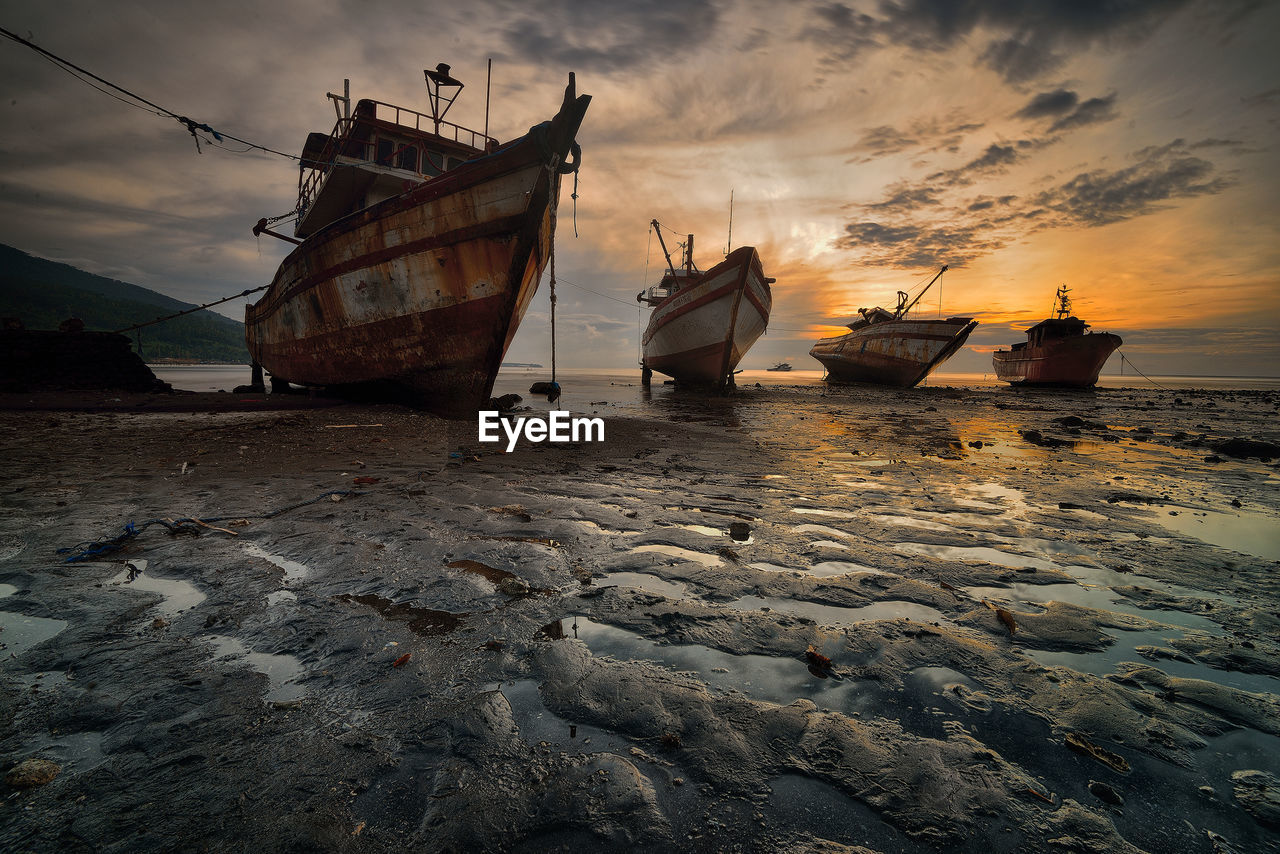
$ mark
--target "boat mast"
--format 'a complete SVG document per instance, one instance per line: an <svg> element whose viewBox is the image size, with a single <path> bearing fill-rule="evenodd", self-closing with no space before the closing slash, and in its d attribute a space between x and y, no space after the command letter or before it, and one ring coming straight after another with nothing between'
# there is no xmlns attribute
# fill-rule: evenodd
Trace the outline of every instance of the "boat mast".
<svg viewBox="0 0 1280 854"><path fill-rule="evenodd" d="M1064 283L1058 290L1056 295L1058 304L1056 310L1058 320L1070 314L1071 306L1070 299L1068 295L1068 288Z"/></svg>
<svg viewBox="0 0 1280 854"><path fill-rule="evenodd" d="M669 252L662 237L660 225L656 219L651 220L651 225L658 238L662 250L666 259L673 278L676 276L674 266Z"/></svg>
<svg viewBox="0 0 1280 854"><path fill-rule="evenodd" d="M450 76L450 65L439 62L435 70L424 70L435 133L439 134L440 126L444 116L455 101L464 84ZM441 92L442 87L452 89L452 92Z"/></svg>
<svg viewBox="0 0 1280 854"><path fill-rule="evenodd" d="M728 234L727 244L725 253L726 257L732 250L732 232L733 210L733 202L734 192L731 188L731 193L729 209Z"/></svg>
<svg viewBox="0 0 1280 854"><path fill-rule="evenodd" d="M684 265L687 273L691 275L694 269L693 260L693 256L694 234L687 234L687 242L685 246L685 261Z"/></svg>
<svg viewBox="0 0 1280 854"><path fill-rule="evenodd" d="M916 297L910 304L905 306L905 308L901 307L903 302L905 302L905 298L900 300L899 305L899 309L895 314L895 319L899 319L906 315L910 310L923 296L929 289L949 268L945 264L935 276Z"/></svg>

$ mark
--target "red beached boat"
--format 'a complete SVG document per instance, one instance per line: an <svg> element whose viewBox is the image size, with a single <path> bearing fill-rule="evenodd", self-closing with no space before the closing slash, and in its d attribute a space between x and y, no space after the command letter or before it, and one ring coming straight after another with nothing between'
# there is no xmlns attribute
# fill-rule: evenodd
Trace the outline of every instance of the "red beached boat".
<svg viewBox="0 0 1280 854"><path fill-rule="evenodd" d="M977 324L972 318L964 317L930 320L909 320L904 317L949 267L943 266L939 272L908 305L908 293L899 291L896 309L892 313L882 308L858 309L863 318L848 325L850 332L840 336L820 339L809 353L826 368L828 381L868 383L912 388L961 348Z"/></svg>
<svg viewBox="0 0 1280 854"><path fill-rule="evenodd" d="M1070 315L1070 302L1065 284L1057 292L1058 306L1055 317L1043 320L1026 331L1028 341L1015 344L1008 350L999 350L993 353L993 365L998 378L1011 384L1078 387L1086 388L1094 386L1107 359L1122 343L1120 336L1109 333L1085 332L1089 325L1080 319Z"/></svg>
<svg viewBox="0 0 1280 854"><path fill-rule="evenodd" d="M349 97L329 96L346 107L331 134L311 133L302 152L295 239L273 232L264 218L253 230L299 244L281 265L263 299L246 307L246 337L251 356L278 381L362 391L409 401L445 415L462 416L486 404L503 357L532 298L551 253L561 175L576 172L580 152L575 137L591 97L576 95L572 73L558 114L505 146L487 135L442 120L462 87L443 63L426 73L431 115L370 100L360 100L351 114Z"/></svg>
<svg viewBox="0 0 1280 854"><path fill-rule="evenodd" d="M683 268L675 268L661 235L656 219L651 224L657 234L669 267L660 283L639 294L636 300L654 307L643 340L643 381L647 384L653 371L663 372L680 382L725 386L732 385L735 367L767 327L772 303L770 284L776 280L765 277L756 248L746 245L730 252L725 260L704 272L698 270L692 261L693 235L687 237Z"/></svg>

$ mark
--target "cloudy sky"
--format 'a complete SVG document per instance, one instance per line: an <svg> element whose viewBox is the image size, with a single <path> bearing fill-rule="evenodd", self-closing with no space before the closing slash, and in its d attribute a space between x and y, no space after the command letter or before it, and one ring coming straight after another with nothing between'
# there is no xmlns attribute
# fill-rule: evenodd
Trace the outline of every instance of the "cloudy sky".
<svg viewBox="0 0 1280 854"><path fill-rule="evenodd" d="M952 268L916 311L972 315L982 322L950 370L990 371L989 352L1047 314L1059 283L1071 286L1078 316L1125 337L1124 353L1146 373L1275 375L1280 372L1280 158L1280 63L1275 59L1280 3L1249 0L883 0L839 3L676 0L430 2L317 1L0 3L0 25L167 109L266 147L296 153L309 131L330 129L335 113L325 97L351 78L352 95L426 109L422 70L444 60L468 85L449 118L482 128L486 61L493 58L491 130L505 141L551 115L570 70L594 99L580 135L584 154L575 213L566 192L557 244L560 365L633 367L639 316L633 297L663 264L646 228L650 218L695 237L696 259L704 269L723 257L733 192L733 245L755 244L775 284L773 323L743 366L756 369L785 358L800 368L818 368L806 351L860 307L888 303L947 263ZM195 142L182 125L97 91L27 48L0 39L0 243L199 303L268 282L288 246L249 234L258 217L285 213L296 204L297 168L283 157ZM550 362L545 283L507 358Z"/></svg>

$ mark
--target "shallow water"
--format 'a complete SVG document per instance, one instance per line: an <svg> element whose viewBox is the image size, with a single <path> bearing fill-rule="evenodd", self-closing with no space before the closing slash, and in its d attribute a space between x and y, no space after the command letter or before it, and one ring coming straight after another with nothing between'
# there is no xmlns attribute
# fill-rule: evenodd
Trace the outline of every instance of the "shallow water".
<svg viewBox="0 0 1280 854"><path fill-rule="evenodd" d="M665 544L648 544L635 547L630 550L634 553L655 553L681 561L697 562L709 567L717 567L723 565L723 560L715 555Z"/></svg>
<svg viewBox="0 0 1280 854"><path fill-rule="evenodd" d="M253 543L249 542L242 542L241 544L245 552L252 556L267 561L284 571L284 584L289 585L299 583L309 575L310 569L306 565L288 558L270 553Z"/></svg>
<svg viewBox="0 0 1280 854"><path fill-rule="evenodd" d="M268 687L264 695L265 701L287 703L305 697L306 689L299 683L305 674L305 668L295 656L253 652L239 639L227 636L211 635L203 638L214 646L213 662L231 665L242 663L268 677Z"/></svg>
<svg viewBox="0 0 1280 854"><path fill-rule="evenodd" d="M651 574L626 571L609 573L592 581L596 587L616 586L633 588L660 595L673 599L684 599L689 597L687 585L678 582L668 581Z"/></svg>
<svg viewBox="0 0 1280 854"><path fill-rule="evenodd" d="M0 611L0 652L5 656L20 656L31 648L52 638L64 630L70 624L65 620L30 616L16 612Z"/></svg>
<svg viewBox="0 0 1280 854"><path fill-rule="evenodd" d="M172 617L201 603L207 597L193 584L183 580L157 577L146 573L148 561L144 559L136 559L128 562L127 567L110 580L109 584L126 586L135 590L158 593L165 598L154 608L161 616Z"/></svg>
<svg viewBox="0 0 1280 854"><path fill-rule="evenodd" d="M1262 514L1242 511L1231 513L1196 509L1172 505L1151 505L1156 522L1167 529L1228 550L1249 554L1267 559L1280 561L1280 519Z"/></svg>

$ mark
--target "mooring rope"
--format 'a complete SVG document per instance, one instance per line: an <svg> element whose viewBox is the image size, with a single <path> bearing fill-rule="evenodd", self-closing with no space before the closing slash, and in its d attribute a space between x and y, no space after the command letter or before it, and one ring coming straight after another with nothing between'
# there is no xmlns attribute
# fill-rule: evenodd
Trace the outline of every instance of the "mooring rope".
<svg viewBox="0 0 1280 854"><path fill-rule="evenodd" d="M314 498L295 503L261 515L242 515L173 519L155 518L140 523L128 522L119 535L92 541L85 541L70 547L57 549L58 555L69 555L64 562L77 562L93 560L116 551L153 525L162 525L173 535L185 533L198 534L202 528L209 528L211 523L240 519L269 519L298 508L316 503L332 496L359 496L366 493L350 490L332 490Z"/></svg>
<svg viewBox="0 0 1280 854"><path fill-rule="evenodd" d="M1121 361L1121 369L1123 372L1123 365L1127 362L1132 369L1146 380L1162 390L1169 390L1168 388L1153 380L1142 372L1120 351Z"/></svg>

